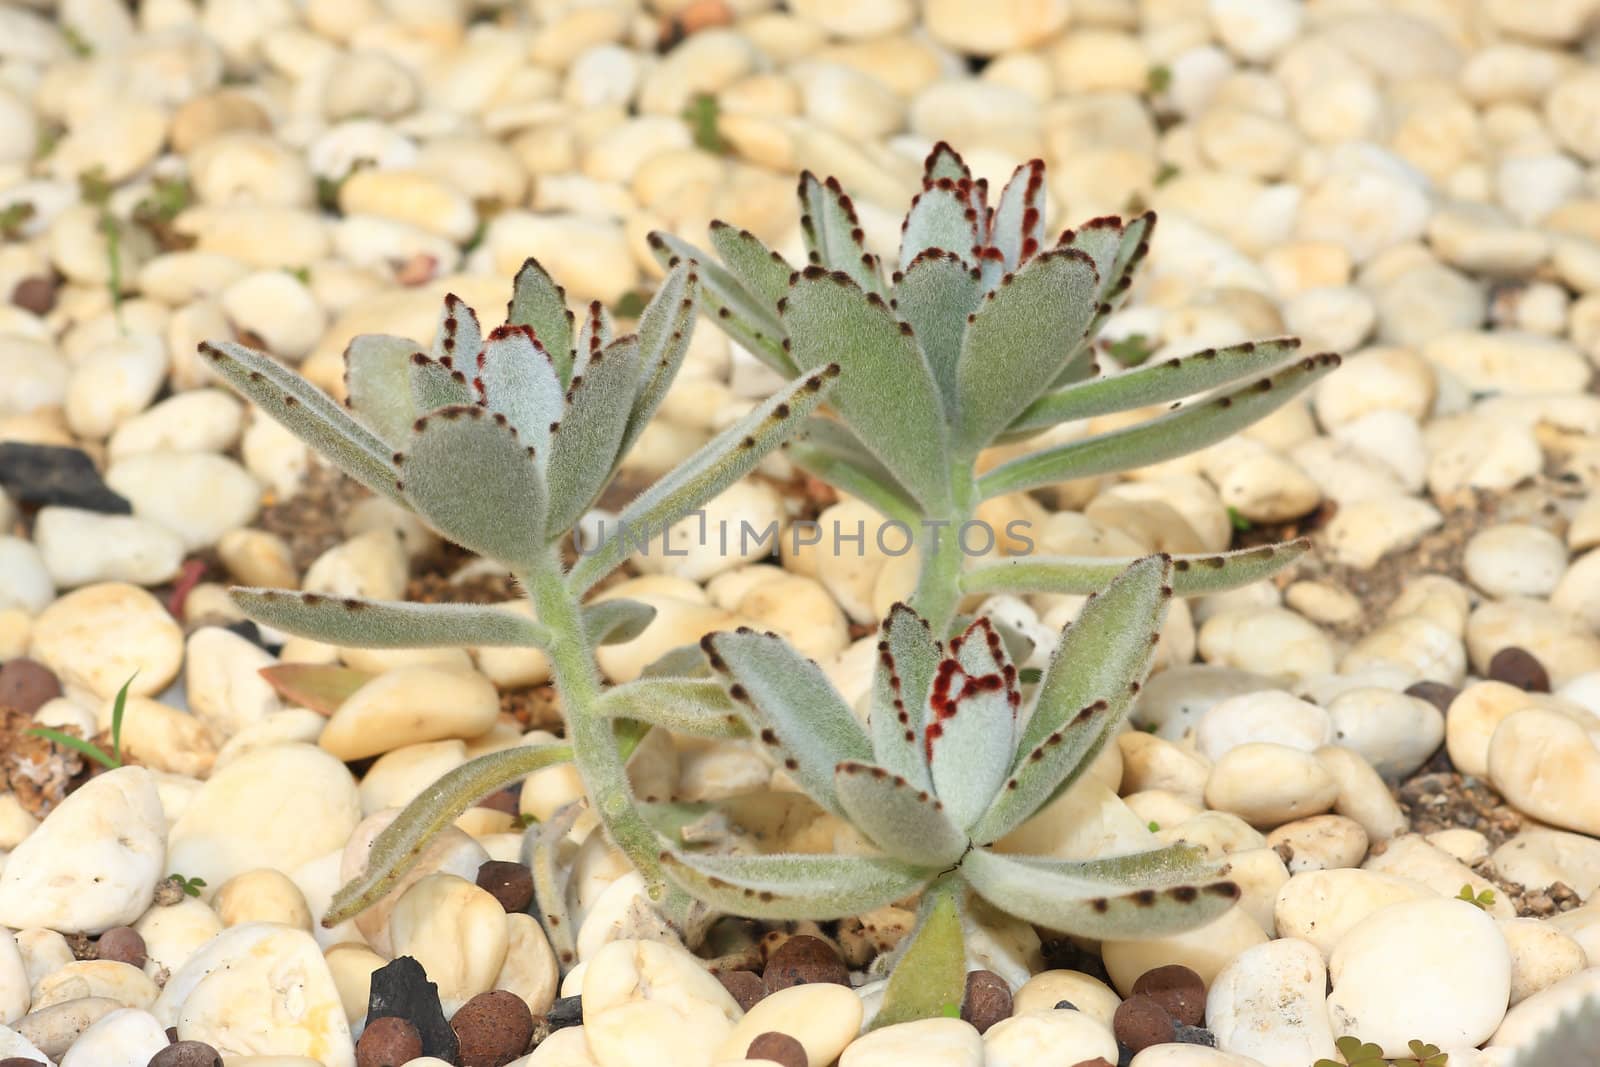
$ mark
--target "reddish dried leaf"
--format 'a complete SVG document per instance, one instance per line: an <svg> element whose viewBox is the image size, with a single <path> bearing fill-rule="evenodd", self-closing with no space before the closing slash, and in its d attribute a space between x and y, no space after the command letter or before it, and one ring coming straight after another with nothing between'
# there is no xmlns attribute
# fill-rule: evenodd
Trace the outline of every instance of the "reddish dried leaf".
<svg viewBox="0 0 1600 1067"><path fill-rule="evenodd" d="M259 672L285 700L324 715L331 715L350 695L375 676L366 672L329 664L285 663L261 668Z"/></svg>

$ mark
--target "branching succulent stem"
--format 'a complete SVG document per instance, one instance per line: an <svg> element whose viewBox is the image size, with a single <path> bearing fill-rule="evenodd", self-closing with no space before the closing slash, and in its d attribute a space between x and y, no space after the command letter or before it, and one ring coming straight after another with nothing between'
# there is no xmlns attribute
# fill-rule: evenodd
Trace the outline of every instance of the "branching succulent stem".
<svg viewBox="0 0 1600 1067"><path fill-rule="evenodd" d="M920 536L921 564L916 587L909 604L928 623L935 633L944 636L954 616L960 599L964 552L962 542L963 526L974 518L975 486L968 470L955 470L952 477L954 503L949 512L926 524Z"/></svg>
<svg viewBox="0 0 1600 1067"><path fill-rule="evenodd" d="M631 794L625 759L619 748L613 720L600 713L601 682L592 649L582 622L579 599L563 576L555 551L537 567L517 576L534 604L536 615L552 634L548 655L557 691L561 693L568 740L586 792L610 838L644 877L652 899L668 920L683 929L688 921L690 902L688 895L667 882L661 872L655 832L645 821Z"/></svg>

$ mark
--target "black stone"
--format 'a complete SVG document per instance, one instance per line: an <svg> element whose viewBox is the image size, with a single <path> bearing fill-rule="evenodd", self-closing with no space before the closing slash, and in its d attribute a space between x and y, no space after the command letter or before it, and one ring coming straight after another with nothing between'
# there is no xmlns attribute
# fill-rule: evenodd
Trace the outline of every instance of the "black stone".
<svg viewBox="0 0 1600 1067"><path fill-rule="evenodd" d="M411 956L400 956L372 973L367 1019L395 1017L409 1021L421 1037L423 1054L454 1063L458 1054L457 1038L442 1009L436 983L428 980L421 964Z"/></svg>
<svg viewBox="0 0 1600 1067"><path fill-rule="evenodd" d="M568 997L562 997L555 1000L546 1015L545 1020L551 1032L565 1028L582 1024L582 1011L581 996L575 995Z"/></svg>
<svg viewBox="0 0 1600 1067"><path fill-rule="evenodd" d="M282 646L270 646L263 636L257 624L251 620L241 619L226 624L221 627L242 637L261 648L269 650Z"/></svg>
<svg viewBox="0 0 1600 1067"><path fill-rule="evenodd" d="M109 514L131 514L131 505L127 500L107 487L86 452L75 448L9 442L0 444L0 484L14 500L24 504L63 506Z"/></svg>
<svg viewBox="0 0 1600 1067"><path fill-rule="evenodd" d="M1212 1031L1205 1027L1187 1025L1180 1023L1176 1026L1175 1037L1175 1042L1180 1043L1194 1044L1212 1048L1216 1048L1216 1038Z"/></svg>

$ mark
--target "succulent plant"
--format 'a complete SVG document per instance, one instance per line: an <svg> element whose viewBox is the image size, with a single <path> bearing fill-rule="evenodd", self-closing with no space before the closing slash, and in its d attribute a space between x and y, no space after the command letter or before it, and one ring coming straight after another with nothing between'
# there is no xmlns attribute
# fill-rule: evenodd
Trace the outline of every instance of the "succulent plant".
<svg viewBox="0 0 1600 1067"><path fill-rule="evenodd" d="M664 834L661 860L668 878L721 911L766 918L832 918L858 914L940 885L943 894L925 895L925 911L943 902L949 925L967 888L1003 911L1045 928L1098 939L1161 936L1207 922L1231 906L1240 892L1197 847L1178 845L1132 855L1080 860L1006 854L991 847L1075 782L1117 732L1148 670L1171 595L1171 558L1152 555L1138 561L1087 604L1062 639L1031 700L1025 703L1017 672L996 629L983 617L945 645L909 607L897 604L880 628L877 664L865 729L819 668L778 637L745 629L708 635L701 644L723 699L703 693L694 700L702 727L667 709L679 705L683 679L642 679L607 695L634 715L695 732L750 735L820 807L852 824L877 850L871 855L731 854L698 850ZM965 956L942 977L958 1004Z"/></svg>
<svg viewBox="0 0 1600 1067"><path fill-rule="evenodd" d="M836 416L812 415L786 450L797 465L921 533L921 573L912 603L939 628L963 593L1033 591L1087 593L1103 587L1129 560L1038 556L990 561L963 569L957 538L939 532L961 529L985 499L1159 462L1211 445L1270 413L1340 362L1335 354L1298 357L1293 338L1238 344L1100 377L1094 344L1100 328L1129 292L1133 272L1145 255L1156 216L1096 218L1046 244L1044 165L1038 159L1019 168L991 208L987 185L943 142L927 158L921 189L904 220L898 260L887 269L869 250L852 203L836 181L803 174L798 185L808 263L797 269L746 231L715 221L709 237L721 263L672 235L651 234L651 246L663 264L695 263L709 317L741 346L786 378L836 361L844 372L828 403ZM1180 595L1218 591L1260 579L1292 560L1306 547L1296 543L1222 555L1176 558L1173 586ZM1174 409L1141 423L1026 452L978 475L978 454L991 445L1022 442L1064 422L1168 404Z"/></svg>
<svg viewBox="0 0 1600 1067"><path fill-rule="evenodd" d="M654 614L642 603L612 600L585 608L582 594L625 557L624 531L662 531L748 472L821 402L839 370L829 365L799 378L715 438L626 507L619 532L567 569L562 540L595 501L659 404L685 356L695 314L696 273L687 266L671 271L640 316L637 333L619 337L598 302L576 327L563 290L531 259L516 277L505 324L484 334L474 311L448 296L430 353L404 337L358 336L346 351L347 408L267 356L233 343L207 343L201 349L218 374L360 484L412 510L450 540L507 566L529 594L533 618L492 606L387 602L264 589L237 589L232 595L250 617L284 631L339 645L364 647L529 646L547 651L566 714L567 743L511 749L479 758L445 775L375 841L367 873L342 891L325 922L356 913L388 891L429 838L476 799L551 762L574 758L610 836L650 878L660 900L681 917L689 903L659 877L653 833L631 801L623 760L640 731L596 713L601 688L591 645L634 637Z"/></svg>

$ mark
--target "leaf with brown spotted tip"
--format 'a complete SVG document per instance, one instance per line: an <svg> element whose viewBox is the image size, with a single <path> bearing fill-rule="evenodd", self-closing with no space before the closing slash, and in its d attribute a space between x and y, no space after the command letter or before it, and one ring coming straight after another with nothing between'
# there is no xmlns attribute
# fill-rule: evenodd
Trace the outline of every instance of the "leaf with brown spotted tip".
<svg viewBox="0 0 1600 1067"><path fill-rule="evenodd" d="M608 310L598 301L592 301L581 319L578 336L575 343L574 360L568 384L586 373L586 365L593 355L610 345L614 339L614 323Z"/></svg>
<svg viewBox="0 0 1600 1067"><path fill-rule="evenodd" d="M619 515L617 532L578 560L569 577L569 587L581 594L622 563L642 536L659 537L668 527L751 471L766 456L787 439L820 404L839 373L836 363L795 381L729 427L635 498Z"/></svg>
<svg viewBox="0 0 1600 1067"><path fill-rule="evenodd" d="M882 767L858 761L848 761L835 768L834 787L839 805L856 828L881 850L894 858L937 869L955 863L968 846L967 837L947 815L938 798Z"/></svg>
<svg viewBox="0 0 1600 1067"><path fill-rule="evenodd" d="M1093 759L1127 711L1152 662L1154 643L1170 602L1170 558L1152 555L1137 562L1085 605L1076 621L1065 630L1039 686L1032 711L1019 732L1008 779L972 830L973 839L986 844L1000 839L1044 806L1060 787L1073 781Z"/></svg>
<svg viewBox="0 0 1600 1067"><path fill-rule="evenodd" d="M924 160L923 183L924 187L937 183L942 178L953 182L970 181L972 177L970 170L956 150L945 141L938 141Z"/></svg>
<svg viewBox="0 0 1600 1067"><path fill-rule="evenodd" d="M1135 561L1127 558L1105 557L1065 557L1040 555L1012 557L978 565L964 572L961 578L962 593L1053 593L1069 595L1087 595L1101 590ZM1272 576L1302 556L1309 549L1309 540L1299 540L1217 554L1174 556L1172 584L1176 596L1196 596L1232 590Z"/></svg>
<svg viewBox="0 0 1600 1067"><path fill-rule="evenodd" d="M666 877L699 899L730 914L763 919L825 919L852 916L884 906L918 889L930 873L923 868L892 859L858 856L781 854L736 856L686 852L668 846L659 857Z"/></svg>
<svg viewBox="0 0 1600 1067"><path fill-rule="evenodd" d="M724 684L712 679L662 678L643 678L609 688L598 702L597 712L610 717L630 719L687 736L714 738L743 738L751 736L739 709L729 697Z"/></svg>
<svg viewBox="0 0 1600 1067"><path fill-rule="evenodd" d="M491 331L475 360L472 382L476 400L490 411L504 415L523 445L534 449L534 462L547 467L549 462L551 428L565 416L565 390L551 357L537 339L532 328L524 325L506 325Z"/></svg>
<svg viewBox="0 0 1600 1067"><path fill-rule="evenodd" d="M421 413L429 413L442 408L473 403L477 400L466 372L454 365L454 361L447 362L433 359L418 352L411 357L407 368L412 401L415 410Z"/></svg>
<svg viewBox="0 0 1600 1067"><path fill-rule="evenodd" d="M348 697L377 675L333 664L291 663L276 663L259 669L259 673L285 701L325 716L332 715Z"/></svg>
<svg viewBox="0 0 1600 1067"><path fill-rule="evenodd" d="M1107 318L1126 301L1132 287L1132 276L1148 252L1150 237L1157 219L1153 212L1147 212L1127 222L1114 218L1093 220L1076 230L1064 234L1058 248L1079 248L1094 257L1102 279L1096 298L1098 306L1079 348L1064 366L1053 385L1060 387L1081 380L1092 373L1091 345ZM1116 241L1115 251L1110 250L1108 238L1114 236ZM1108 257L1111 263L1109 272L1101 267Z"/></svg>
<svg viewBox="0 0 1600 1067"><path fill-rule="evenodd" d="M548 647L552 637L549 630L525 615L486 605L389 601L258 588L231 588L230 597L253 620L294 635L337 646L359 648L496 647Z"/></svg>
<svg viewBox="0 0 1600 1067"><path fill-rule="evenodd" d="M928 510L941 510L950 500L950 479L946 450L947 432L942 400L930 369L908 328L899 323L881 297L864 292L843 273L812 267L791 278L790 293L780 305L780 316L789 334L789 351L796 364L806 369L837 362L843 373L829 400L849 424L860 441Z"/></svg>
<svg viewBox="0 0 1600 1067"><path fill-rule="evenodd" d="M1296 361L1271 376L1218 397L1204 400L1139 424L1035 452L996 467L978 479L979 492L984 499L1089 476L1142 467L1199 450L1225 438L1273 412L1340 364L1339 356L1327 353Z"/></svg>
<svg viewBox="0 0 1600 1067"><path fill-rule="evenodd" d="M989 443L1015 419L1018 409L1032 402L1048 388L1069 354L1081 339L1094 312L1093 294L1099 279L1089 257L1074 251L1051 251L1035 257L986 295L968 321L956 370L956 382L959 395L959 426L954 439L972 455Z"/></svg>
<svg viewBox="0 0 1600 1067"><path fill-rule="evenodd" d="M411 357L419 352L415 342L407 338L377 334L362 334L352 339L344 353L344 379L348 406L363 423L392 448L400 448L409 437L412 424L419 413L411 399L409 380Z"/></svg>
<svg viewBox="0 0 1600 1067"><path fill-rule="evenodd" d="M538 465L504 418L474 405L447 407L419 419L411 441L399 462L399 474L406 498L426 521L449 540L520 571L526 570L543 560L546 549L543 527L546 489Z"/></svg>
<svg viewBox="0 0 1600 1067"><path fill-rule="evenodd" d="M513 281L513 295L507 306L506 325L527 325L533 330L540 345L547 353L564 388L570 378L573 359L574 316L567 306L566 293L549 275L537 261L530 258L524 262Z"/></svg>
<svg viewBox="0 0 1600 1067"><path fill-rule="evenodd" d="M1044 163L1036 159L1019 167L1002 192L996 208L988 242L1000 251L1003 260L996 263L996 270L1014 271L1042 249L1044 240L1045 202Z"/></svg>
<svg viewBox="0 0 1600 1067"><path fill-rule="evenodd" d="M641 352L638 337L628 336L614 341L601 350L592 352L570 384L561 421L551 432L545 479L548 489L546 536L552 542L559 540L590 509L614 473L636 394L640 371Z"/></svg>
<svg viewBox="0 0 1600 1067"><path fill-rule="evenodd" d="M1118 864L1109 871L1069 861L1023 860L978 848L968 853L961 865L961 873L979 894L1005 912L1047 929L1098 940L1155 938L1181 933L1214 920L1234 905L1240 895L1237 884L1210 879L1196 884L1171 884L1174 868L1167 849L1130 857L1117 857Z"/></svg>
<svg viewBox="0 0 1600 1067"><path fill-rule="evenodd" d="M986 811L1009 770L1014 752L1020 694L1014 669L975 675L963 671L954 655L941 662L930 693L924 736L934 790L944 804L952 821L964 829L970 829Z"/></svg>
<svg viewBox="0 0 1600 1067"><path fill-rule="evenodd" d="M722 680L738 714L757 743L819 804L837 814L843 814L834 791L835 768L841 763L871 761L871 746L857 719L820 668L779 637L743 628L737 631L708 634L702 641L707 658Z"/></svg>
<svg viewBox="0 0 1600 1067"><path fill-rule="evenodd" d="M1179 400L1278 368L1301 347L1298 339L1282 338L1204 350L1184 357L1148 363L1124 373L1083 382L1046 394L1027 408L1007 429L1007 436L1024 437L1052 425Z"/></svg>
<svg viewBox="0 0 1600 1067"><path fill-rule="evenodd" d="M915 338L926 358L944 400L947 417L954 419L958 413L959 397L956 384L956 369L969 317L978 305L984 291L980 273L956 253L930 248L921 254L897 277L895 295L897 316L911 326Z"/></svg>
<svg viewBox="0 0 1600 1067"><path fill-rule="evenodd" d="M880 629L869 717L874 758L885 767L923 788L931 787L923 739L927 698L944 652L925 622L903 603L895 603Z"/></svg>
<svg viewBox="0 0 1600 1067"><path fill-rule="evenodd" d="M432 357L437 360L449 359L462 369L471 368L483 343L482 331L475 311L453 292L446 295L431 350Z"/></svg>
<svg viewBox="0 0 1600 1067"><path fill-rule="evenodd" d="M626 455L650 421L677 375L686 356L695 324L695 309L699 288L698 277L686 262L668 273L639 317L637 331L640 354L639 386L632 404L625 433L617 452L619 458Z"/></svg>
<svg viewBox="0 0 1600 1067"><path fill-rule="evenodd" d="M398 501L402 498L395 484L397 473L390 446L315 386L269 357L232 342L204 342L198 350L216 373L266 413L352 478L382 496Z"/></svg>
<svg viewBox="0 0 1600 1067"><path fill-rule="evenodd" d="M787 291L789 275L795 270L781 255L769 249L749 231L715 220L711 223L710 236L711 244L731 272L751 294L774 308Z"/></svg>
<svg viewBox="0 0 1600 1067"><path fill-rule="evenodd" d="M691 262L701 282L700 298L709 314L721 329L753 355L787 379L797 374L795 365L783 348L785 331L777 316L774 306L746 288L737 277L709 256L674 235L653 231L649 237L649 245L658 262L670 270L681 262Z"/></svg>
<svg viewBox="0 0 1600 1067"><path fill-rule="evenodd" d="M977 250L980 245L980 222L976 216L965 187L947 179L940 179L919 193L913 201L903 224L898 267L904 272L923 252L934 249L942 250L959 256L969 268L978 266Z"/></svg>
<svg viewBox="0 0 1600 1067"><path fill-rule="evenodd" d="M863 232L851 201L833 177L821 182L807 170L799 179L799 194L802 207L801 226L811 264L847 274L864 291L884 295L886 291L876 257L866 252Z"/></svg>

